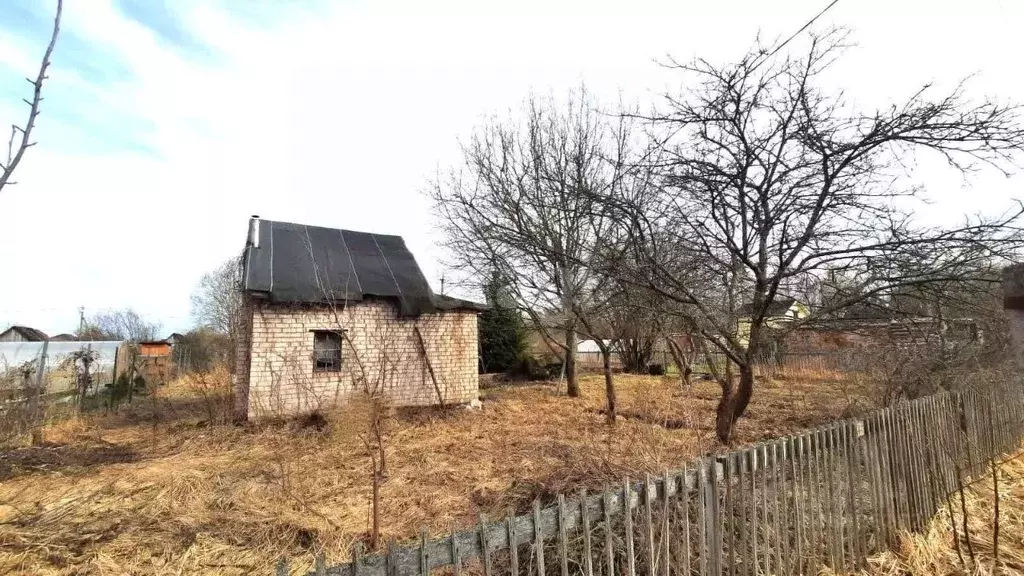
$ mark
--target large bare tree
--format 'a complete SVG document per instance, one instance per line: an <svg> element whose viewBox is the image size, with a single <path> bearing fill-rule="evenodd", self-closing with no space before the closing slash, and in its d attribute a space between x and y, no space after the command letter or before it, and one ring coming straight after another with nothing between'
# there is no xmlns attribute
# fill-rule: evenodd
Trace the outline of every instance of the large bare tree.
<svg viewBox="0 0 1024 576"><path fill-rule="evenodd" d="M565 102L529 98L520 118L491 122L477 131L463 148L464 164L446 177L433 182L428 191L445 234L445 244L453 258L453 266L472 278L485 279L496 273L509 280L509 296L563 359L569 396L579 395L574 357L579 333L595 337L606 359L606 389L609 401L609 418L614 421L614 394L609 357L612 348L600 337L597 317L591 317L591 312L601 313L608 278L597 263L622 244L615 239L617 222L607 217L607 207L600 199L615 194L616 188L630 182L624 175L631 144L630 119L601 114L584 90L570 95Z"/></svg>
<svg viewBox="0 0 1024 576"><path fill-rule="evenodd" d="M237 256L224 262L213 270L203 274L191 296L192 314L198 324L212 329L222 334L233 335L242 306L241 275L241 262Z"/></svg>
<svg viewBox="0 0 1024 576"><path fill-rule="evenodd" d="M157 339L161 327L159 323L154 323L147 320L131 308L120 310L111 310L98 313L87 319L82 328L77 335L79 340L121 340L135 343Z"/></svg>
<svg viewBox="0 0 1024 576"><path fill-rule="evenodd" d="M986 167L1004 171L1014 169L1014 156L1024 148L1018 106L969 99L962 84L946 94L927 84L896 105L862 114L840 93L829 93L820 87L821 76L841 54L847 37L841 30L813 35L801 57L773 56L771 47L757 46L736 64L720 65L703 60L671 64L686 79L684 92L670 95L649 119L655 143L645 166L659 181L659 193L618 203L634 235L626 272L632 280L676 303L700 338L723 353L738 372L738 379L723 375L715 429L721 441L728 442L753 393L756 352L765 335L768 311L782 294L839 270L857 286L815 312L824 315L871 298L887 298L903 287L967 281L973 270L984 270L995 260L1011 256L1020 244L1019 205L994 218L974 217L952 227L928 227L915 222L914 211L920 191L905 183L915 153L935 152L964 174ZM741 334L736 326L741 306L750 319L749 334Z"/></svg>
<svg viewBox="0 0 1024 576"><path fill-rule="evenodd" d="M36 144L31 139L31 135L40 112L40 105L43 99L42 90L44 80L48 79L47 72L60 29L60 23L62 14L63 0L58 0L50 41L46 49L38 72L35 79L25 78L34 87L31 100L25 98L24 102L29 106L28 118L23 126L12 124L5 162L0 162L0 192L9 184L15 184L10 178L22 159L27 149Z"/></svg>

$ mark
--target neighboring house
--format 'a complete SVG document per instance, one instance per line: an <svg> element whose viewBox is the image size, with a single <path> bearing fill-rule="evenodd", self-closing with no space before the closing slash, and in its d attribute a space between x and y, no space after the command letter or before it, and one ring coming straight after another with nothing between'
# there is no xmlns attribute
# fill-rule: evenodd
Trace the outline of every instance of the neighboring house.
<svg viewBox="0 0 1024 576"><path fill-rule="evenodd" d="M181 333L173 333L163 340L172 347L178 344L184 337Z"/></svg>
<svg viewBox="0 0 1024 576"><path fill-rule="evenodd" d="M780 294L776 296L775 300L768 306L764 320L764 326L770 329L780 329L793 320L805 319L811 314L808 306L794 298ZM738 340L745 345L749 344L749 337L752 319L753 307L752 303L743 304L738 310L737 332Z"/></svg>
<svg viewBox="0 0 1024 576"><path fill-rule="evenodd" d="M71 334L66 333L62 333L51 337L48 339L52 342L71 342L78 341L77 337Z"/></svg>
<svg viewBox="0 0 1024 576"><path fill-rule="evenodd" d="M392 404L400 406L467 403L478 399L478 349L477 314L485 305L434 294L402 238L252 218L243 258L243 311L236 353L235 396L237 418L253 418L318 410L343 401L366 388L381 392Z"/></svg>
<svg viewBox="0 0 1024 576"><path fill-rule="evenodd" d="M40 342L45 341L49 338L45 333L37 329L25 326L19 326L15 325L10 327L4 331L0 333L0 342Z"/></svg>
<svg viewBox="0 0 1024 576"><path fill-rule="evenodd" d="M171 355L172 348L170 343L161 340L159 341L145 341L139 342L139 355L143 357L162 357Z"/></svg>

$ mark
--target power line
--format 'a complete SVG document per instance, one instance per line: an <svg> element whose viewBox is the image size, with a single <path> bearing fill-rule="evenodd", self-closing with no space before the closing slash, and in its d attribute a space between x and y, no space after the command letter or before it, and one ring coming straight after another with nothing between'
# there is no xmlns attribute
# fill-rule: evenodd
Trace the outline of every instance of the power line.
<svg viewBox="0 0 1024 576"><path fill-rule="evenodd" d="M769 53L760 61L755 64L751 69L752 72L765 61L771 58L796 37L812 25L819 18L823 15L835 5L837 4L839 0L833 0L828 5L810 20L778 46Z"/></svg>

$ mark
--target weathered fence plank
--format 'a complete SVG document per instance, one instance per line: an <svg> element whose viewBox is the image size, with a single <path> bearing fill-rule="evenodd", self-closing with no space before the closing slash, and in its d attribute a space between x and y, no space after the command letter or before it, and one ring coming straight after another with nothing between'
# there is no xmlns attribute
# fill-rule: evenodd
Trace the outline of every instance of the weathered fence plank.
<svg viewBox="0 0 1024 576"><path fill-rule="evenodd" d="M763 574L771 574L771 549L770 538L771 536L769 514L768 471L768 447L763 443L758 446L759 471L760 489L762 510L761 508L762 520L760 524L763 544L761 557L763 558L764 567Z"/></svg>
<svg viewBox="0 0 1024 576"><path fill-rule="evenodd" d="M584 576L594 576L593 567L593 559L592 540L590 519L591 513L588 506L587 490L584 487L580 492L581 519L584 545Z"/></svg>
<svg viewBox="0 0 1024 576"><path fill-rule="evenodd" d="M560 493L557 497L558 515L558 549L560 564L561 576L569 576L568 565L568 542L566 524L566 516L565 497Z"/></svg>
<svg viewBox="0 0 1024 576"><path fill-rule="evenodd" d="M780 488L778 471L779 469L779 446L778 442L771 442L771 468L773 500L773 512L770 532L774 543L773 547L776 570L781 574L784 569L782 562L782 551L783 547L781 534L780 515Z"/></svg>
<svg viewBox="0 0 1024 576"><path fill-rule="evenodd" d="M659 537L659 555L662 559L662 576L671 576L670 571L671 565L670 526L670 503L672 499L669 495L674 481L669 472L665 470L662 480L662 514L661 533ZM663 555L661 551L662 546L663 547Z"/></svg>
<svg viewBox="0 0 1024 576"><path fill-rule="evenodd" d="M808 507L808 531L810 544L808 550L810 561L810 571L817 571L822 564L823 557L824 533L821 526L822 515L821 510L820 484L821 480L818 461L822 448L819 436L816 432L812 432L807 435L808 455L807 459L809 496Z"/></svg>
<svg viewBox="0 0 1024 576"><path fill-rule="evenodd" d="M686 481L688 468L684 468L681 474L680 498L677 499L677 507L681 510L682 536L682 543L681 548L682 560L681 573L685 576L691 576L693 567L691 553L690 504L690 491L686 485Z"/></svg>
<svg viewBox="0 0 1024 576"><path fill-rule="evenodd" d="M625 540L627 571L628 576L636 576L635 561L634 540L632 512L633 505L632 500L632 488L628 476L624 482L623 495L624 509L623 513L624 523Z"/></svg>
<svg viewBox="0 0 1024 576"><path fill-rule="evenodd" d="M803 535L804 527L802 490L803 492L803 484L800 473L800 462L803 458L800 437L791 437L788 441L791 455L790 466L792 477L793 509L794 515L794 531L796 556L795 561L797 572L802 573L804 569L804 550Z"/></svg>
<svg viewBox="0 0 1024 576"><path fill-rule="evenodd" d="M614 561L614 544L612 526L612 495L610 490L606 483L602 498L602 508L605 538L605 549L607 565L605 575L610 576L615 576Z"/></svg>
<svg viewBox="0 0 1024 576"><path fill-rule="evenodd" d="M750 567L748 573L752 576L757 576L758 559L758 541L759 537L758 506L757 476L758 458L758 450L756 447L746 450L746 464L749 471L749 493L751 498L750 503L750 534L751 550Z"/></svg>
<svg viewBox="0 0 1024 576"><path fill-rule="evenodd" d="M697 474L698 484L695 492L698 501L695 503L697 514L697 526L698 530L696 551L699 557L699 572L701 576L708 576L708 560L709 554L707 546L710 539L707 535L708 529L708 522L707 511L708 507L706 486L707 484L705 461L700 459L697 464Z"/></svg>

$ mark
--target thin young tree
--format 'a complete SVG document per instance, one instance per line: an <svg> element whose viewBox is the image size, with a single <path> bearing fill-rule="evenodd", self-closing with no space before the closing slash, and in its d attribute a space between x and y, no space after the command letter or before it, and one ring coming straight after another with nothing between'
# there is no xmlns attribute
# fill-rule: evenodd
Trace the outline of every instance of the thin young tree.
<svg viewBox="0 0 1024 576"><path fill-rule="evenodd" d="M803 56L772 55L772 47L758 45L737 63L721 65L702 60L671 64L687 81L683 93L667 95L662 106L648 117L655 144L645 164L660 184L657 195L619 201L621 217L630 223L632 256L625 271L632 282L656 291L677 304L700 338L723 353L739 377L722 376L715 431L723 443L731 439L735 421L743 415L754 392L754 368L772 305L789 290L837 270L856 280L857 288L811 315L828 314L874 297L885 297L904 287L965 280L964 273L1013 254L1020 245L1020 205L996 217L974 217L952 227L925 226L915 221L914 212L923 192L906 182L915 153L936 153L965 175L985 167L1008 172L1024 145L1019 106L970 99L963 84L944 94L928 83L891 107L861 114L842 93L830 93L820 87L821 77L841 55L847 40L843 31L812 34ZM739 306L749 313L749 332L742 334L737 327Z"/></svg>
<svg viewBox="0 0 1024 576"><path fill-rule="evenodd" d="M50 41L44 53L42 61L35 79L25 78L33 87L31 100L23 99L30 108L27 119L23 126L12 124L7 149L6 161L0 163L0 193L8 185L16 184L11 178L15 170L21 161L27 149L35 145L31 137L37 119L40 114L40 105L43 100L42 91L44 81L48 79L47 72L60 30L60 23L62 14L63 0L58 0Z"/></svg>
<svg viewBox="0 0 1024 576"><path fill-rule="evenodd" d="M428 192L445 235L444 244L451 254L453 266L471 278L485 279L495 271L509 280L509 297L530 320L534 328L557 347L564 363L568 395L579 396L575 357L579 333L596 334L597 318L584 317L594 311L601 312L602 268L596 261L605 259L608 246L615 246L613 229L618 223L607 216L607 208L600 200L615 193L616 188L630 182L625 178L632 141L631 120L601 114L584 90L561 101L528 98L521 118L491 122L476 131L463 148L463 165L429 185Z"/></svg>

